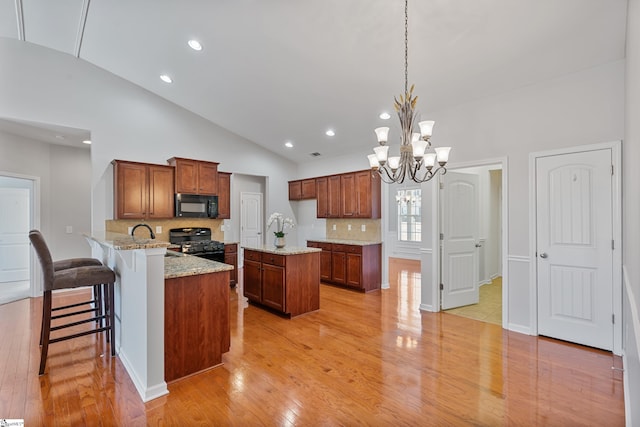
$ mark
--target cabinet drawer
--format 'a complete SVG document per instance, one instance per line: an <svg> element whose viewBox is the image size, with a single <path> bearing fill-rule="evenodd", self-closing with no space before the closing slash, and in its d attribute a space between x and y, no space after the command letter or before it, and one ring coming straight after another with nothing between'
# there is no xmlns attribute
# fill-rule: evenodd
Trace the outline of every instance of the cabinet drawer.
<svg viewBox="0 0 640 427"><path fill-rule="evenodd" d="M264 263L279 266L285 266L285 256L268 253L262 253L262 259L261 257L262 263Z"/></svg>
<svg viewBox="0 0 640 427"><path fill-rule="evenodd" d="M346 252L356 254L362 254L362 246L356 245L346 245Z"/></svg>
<svg viewBox="0 0 640 427"><path fill-rule="evenodd" d="M244 252L244 258L248 260L259 262L261 261L261 252L254 251L245 249Z"/></svg>
<svg viewBox="0 0 640 427"><path fill-rule="evenodd" d="M224 252L227 253L233 253L237 252L237 244L225 244L224 247Z"/></svg>
<svg viewBox="0 0 640 427"><path fill-rule="evenodd" d="M306 246L310 247L319 248L326 251L331 251L332 249L332 244L330 243L317 242L313 241L308 241L308 245Z"/></svg>

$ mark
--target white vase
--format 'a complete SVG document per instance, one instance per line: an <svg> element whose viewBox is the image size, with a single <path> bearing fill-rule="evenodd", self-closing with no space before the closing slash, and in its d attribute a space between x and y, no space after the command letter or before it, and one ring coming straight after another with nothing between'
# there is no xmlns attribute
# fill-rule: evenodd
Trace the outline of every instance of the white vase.
<svg viewBox="0 0 640 427"><path fill-rule="evenodd" d="M275 237L275 247L278 248L284 248L286 244L286 242L285 237Z"/></svg>

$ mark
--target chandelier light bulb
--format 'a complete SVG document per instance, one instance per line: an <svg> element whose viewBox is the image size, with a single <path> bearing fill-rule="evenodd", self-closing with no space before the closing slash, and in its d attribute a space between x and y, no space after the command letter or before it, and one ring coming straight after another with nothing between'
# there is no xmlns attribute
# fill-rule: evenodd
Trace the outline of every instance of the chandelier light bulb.
<svg viewBox="0 0 640 427"><path fill-rule="evenodd" d="M389 127L379 127L375 129L374 130L377 136L377 139L380 144L384 144L388 141L388 137Z"/></svg>
<svg viewBox="0 0 640 427"><path fill-rule="evenodd" d="M389 168L394 172L398 169L400 162L400 158L399 156L389 157L388 160Z"/></svg>
<svg viewBox="0 0 640 427"><path fill-rule="evenodd" d="M420 128L420 133L422 137L427 139L431 137L435 121L429 120L427 121L422 121L418 123L418 124Z"/></svg>
<svg viewBox="0 0 640 427"><path fill-rule="evenodd" d="M434 167L436 159L436 154L434 153L429 153L424 155L424 161L426 168L430 170L430 169Z"/></svg>
<svg viewBox="0 0 640 427"><path fill-rule="evenodd" d="M425 141L418 138L417 140L412 141L413 153L413 157L417 160L418 160L422 159L425 153L428 143ZM419 137L418 133L413 135L418 135Z"/></svg>
<svg viewBox="0 0 640 427"><path fill-rule="evenodd" d="M389 147L387 146L379 146L374 148L374 151L377 159L380 165L383 166L387 161L388 151Z"/></svg>
<svg viewBox="0 0 640 427"><path fill-rule="evenodd" d="M437 159L438 163L442 166L448 162L449 154L451 147L438 147L433 149L436 151Z"/></svg>
<svg viewBox="0 0 640 427"><path fill-rule="evenodd" d="M378 169L380 165L380 164L377 158L376 154L370 154L366 157L368 157L369 163L371 168L374 169Z"/></svg>

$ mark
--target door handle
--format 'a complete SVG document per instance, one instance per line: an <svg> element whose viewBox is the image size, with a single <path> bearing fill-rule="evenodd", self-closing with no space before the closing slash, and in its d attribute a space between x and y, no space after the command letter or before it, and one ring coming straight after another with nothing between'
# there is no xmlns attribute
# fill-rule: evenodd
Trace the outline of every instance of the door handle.
<svg viewBox="0 0 640 427"><path fill-rule="evenodd" d="M478 248L479 248L483 246L480 244L475 244L475 247Z"/></svg>
<svg viewBox="0 0 640 427"><path fill-rule="evenodd" d="M541 253L540 254L540 258L546 259L548 257L547 253L543 253L545 252Z"/></svg>

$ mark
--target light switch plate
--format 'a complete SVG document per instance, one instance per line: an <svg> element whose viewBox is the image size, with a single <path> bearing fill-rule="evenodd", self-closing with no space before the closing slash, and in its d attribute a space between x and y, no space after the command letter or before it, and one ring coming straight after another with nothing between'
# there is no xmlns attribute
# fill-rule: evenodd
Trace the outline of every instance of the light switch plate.
<svg viewBox="0 0 640 427"><path fill-rule="evenodd" d="M348 227L348 231L351 231L352 227L351 224L348 224L347 229Z"/></svg>
<svg viewBox="0 0 640 427"><path fill-rule="evenodd" d="M162 226L156 226L155 228L155 232L160 234L161 232L162 234Z"/></svg>
<svg viewBox="0 0 640 427"><path fill-rule="evenodd" d="M130 236L133 228L133 227L128 227L128 233Z"/></svg>
<svg viewBox="0 0 640 427"><path fill-rule="evenodd" d="M69 225L70 226L66 226L66 233L69 234L73 233L73 227Z"/></svg>
<svg viewBox="0 0 640 427"><path fill-rule="evenodd" d="M336 231L336 224L333 224L333 231Z"/></svg>
<svg viewBox="0 0 640 427"><path fill-rule="evenodd" d="M366 226L367 225L363 224L361 226L361 231L364 232L366 231Z"/></svg>

